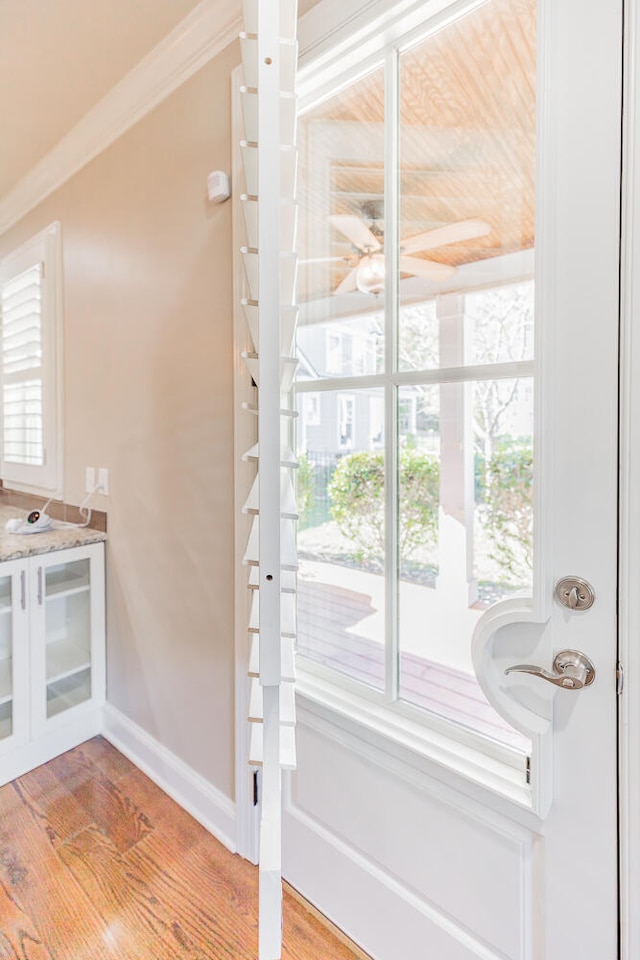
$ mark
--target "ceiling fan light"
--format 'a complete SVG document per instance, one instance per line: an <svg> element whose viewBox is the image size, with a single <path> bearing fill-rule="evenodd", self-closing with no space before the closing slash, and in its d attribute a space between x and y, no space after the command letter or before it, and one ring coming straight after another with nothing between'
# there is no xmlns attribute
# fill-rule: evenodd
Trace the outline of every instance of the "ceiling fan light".
<svg viewBox="0 0 640 960"><path fill-rule="evenodd" d="M385 269L385 259L383 254L368 254L361 259L357 269L355 278L357 289L361 292L370 295L377 296L382 293L384 289Z"/></svg>

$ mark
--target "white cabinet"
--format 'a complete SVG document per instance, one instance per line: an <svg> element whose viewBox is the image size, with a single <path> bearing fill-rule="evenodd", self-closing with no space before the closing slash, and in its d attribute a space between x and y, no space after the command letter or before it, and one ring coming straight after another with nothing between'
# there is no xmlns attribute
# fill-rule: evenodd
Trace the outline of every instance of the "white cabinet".
<svg viewBox="0 0 640 960"><path fill-rule="evenodd" d="M0 563L0 783L6 782L99 732L105 687L104 545L102 542Z"/></svg>
<svg viewBox="0 0 640 960"><path fill-rule="evenodd" d="M17 747L28 739L30 723L30 699L24 694L28 687L30 659L26 587L26 561L9 561L0 564L0 751Z"/></svg>

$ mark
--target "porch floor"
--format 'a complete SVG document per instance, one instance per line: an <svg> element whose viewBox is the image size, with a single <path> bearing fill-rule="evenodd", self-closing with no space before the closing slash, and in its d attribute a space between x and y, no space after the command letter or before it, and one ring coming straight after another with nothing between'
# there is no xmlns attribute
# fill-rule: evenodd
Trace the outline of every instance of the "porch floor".
<svg viewBox="0 0 640 960"><path fill-rule="evenodd" d="M382 577L331 564L303 561L298 582L298 608L297 645L298 653L317 663L327 666L379 691L383 691L385 666L383 600L381 593ZM494 740L524 752L529 748L528 740L503 720L487 700L470 668L466 670L425 657L420 651L420 635L429 631L430 638L435 637L435 653L447 656L447 636L457 639L456 630L465 631L469 639L480 611L462 611L466 619L459 624L448 622L445 611L439 609L433 590L418 585L408 585L409 601L413 603L411 614L416 625L413 648L399 651L400 696L403 700L453 722L468 727Z"/></svg>

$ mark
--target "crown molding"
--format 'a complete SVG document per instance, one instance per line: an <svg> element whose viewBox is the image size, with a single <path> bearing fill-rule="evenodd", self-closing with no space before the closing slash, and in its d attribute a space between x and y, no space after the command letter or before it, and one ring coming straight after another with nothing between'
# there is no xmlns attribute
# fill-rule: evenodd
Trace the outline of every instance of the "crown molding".
<svg viewBox="0 0 640 960"><path fill-rule="evenodd" d="M240 3L224 0L203 0L182 21L99 101L12 189L0 202L0 236L121 136L233 41L241 29Z"/></svg>

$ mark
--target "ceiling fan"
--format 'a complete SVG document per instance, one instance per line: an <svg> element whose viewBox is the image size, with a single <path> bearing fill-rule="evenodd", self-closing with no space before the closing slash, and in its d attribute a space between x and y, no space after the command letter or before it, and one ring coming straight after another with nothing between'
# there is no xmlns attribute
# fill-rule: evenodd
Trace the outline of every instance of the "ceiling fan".
<svg viewBox="0 0 640 960"><path fill-rule="evenodd" d="M329 259L345 261L353 267L332 293L343 294L359 291L376 297L384 290L385 266L381 232L374 233L363 219L355 215L332 215L329 219L333 226L349 240L358 252L353 256ZM468 219L450 223L402 240L400 245L399 272L434 281L444 281L455 273L456 267L411 255L453 243L485 236L491 231L490 225L481 219ZM370 217L374 230L377 218Z"/></svg>

